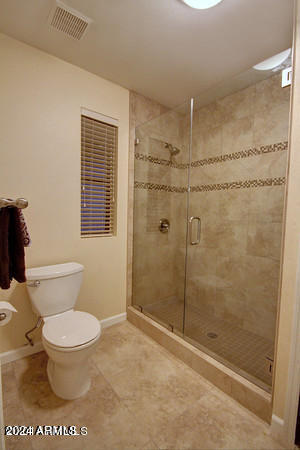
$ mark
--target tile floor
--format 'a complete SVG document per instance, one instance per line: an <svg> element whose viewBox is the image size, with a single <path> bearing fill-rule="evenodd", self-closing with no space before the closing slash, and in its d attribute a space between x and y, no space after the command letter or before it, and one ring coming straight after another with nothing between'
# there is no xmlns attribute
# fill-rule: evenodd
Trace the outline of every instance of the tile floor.
<svg viewBox="0 0 300 450"><path fill-rule="evenodd" d="M92 385L90 391L83 398L73 401L64 401L53 394L47 381L46 368L47 357L44 352L2 366L4 406L4 418L6 425L68 425L87 426L88 436L69 437L39 436L6 438L7 449L66 450L93 450L102 449L115 450L138 449L142 450L167 449L177 450L188 449L248 449L279 449L283 448L270 437L269 427L263 422L210 384L195 372L186 366L128 322L124 322L104 330L97 349L91 360Z"/></svg>
<svg viewBox="0 0 300 450"><path fill-rule="evenodd" d="M210 351L213 357L247 378L267 391L271 391L272 378L268 370L268 362L266 357L273 359L274 348L272 342L264 338L205 312L192 305L188 305L185 312L185 326L184 330L185 336L193 341L194 345L199 344L201 350ZM169 325L182 332L183 330L183 320L184 304L175 298L165 301L161 301L143 308L143 311L150 314L152 318L157 319L162 323ZM210 338L206 335L211 332L216 333L217 338Z"/></svg>

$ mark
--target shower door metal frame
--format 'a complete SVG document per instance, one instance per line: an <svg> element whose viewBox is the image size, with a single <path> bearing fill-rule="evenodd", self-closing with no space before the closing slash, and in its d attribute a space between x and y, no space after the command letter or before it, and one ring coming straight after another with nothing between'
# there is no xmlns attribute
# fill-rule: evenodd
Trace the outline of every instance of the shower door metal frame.
<svg viewBox="0 0 300 450"><path fill-rule="evenodd" d="M193 120L194 102L194 98L190 98L190 119L189 140L188 163L187 191L186 216L186 237L185 256L184 279L184 293L183 300L184 298L183 307L183 320L182 329L183 339L185 336L186 311L186 301L187 287L188 265L188 259L189 237L189 230L190 208L190 194L191 186L190 188L191 180L191 166L192 144Z"/></svg>

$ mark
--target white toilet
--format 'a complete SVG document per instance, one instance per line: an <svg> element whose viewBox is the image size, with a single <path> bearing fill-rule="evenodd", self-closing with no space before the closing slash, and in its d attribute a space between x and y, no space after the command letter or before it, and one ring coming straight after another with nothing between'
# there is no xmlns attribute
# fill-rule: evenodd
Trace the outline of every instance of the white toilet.
<svg viewBox="0 0 300 450"><path fill-rule="evenodd" d="M101 334L100 322L92 315L88 313L74 310L75 305L82 280L83 266L74 262L26 269L27 287L34 312L43 319L42 339L45 350L49 357L47 371L50 384L55 394L63 399L72 400L85 394L89 389L91 382L88 367L88 358L93 352Z"/></svg>

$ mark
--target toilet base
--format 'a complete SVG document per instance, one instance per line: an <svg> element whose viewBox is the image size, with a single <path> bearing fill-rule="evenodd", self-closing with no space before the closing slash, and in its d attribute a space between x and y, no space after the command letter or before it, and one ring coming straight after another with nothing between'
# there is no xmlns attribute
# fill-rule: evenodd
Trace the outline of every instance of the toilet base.
<svg viewBox="0 0 300 450"><path fill-rule="evenodd" d="M66 400L73 400L78 398L86 394L90 388L91 384L91 379L88 372L88 365L79 368L77 367L63 366L50 359L49 358L47 366L47 372L50 385L54 393L59 397Z"/></svg>
<svg viewBox="0 0 300 450"><path fill-rule="evenodd" d="M69 349L62 349L54 347L47 342L43 337L43 345L48 357L47 372L50 385L54 393L59 397L66 400L74 400L86 394L91 385L91 380L89 372L89 358L94 352L99 340L101 332L99 333L94 340L82 346Z"/></svg>

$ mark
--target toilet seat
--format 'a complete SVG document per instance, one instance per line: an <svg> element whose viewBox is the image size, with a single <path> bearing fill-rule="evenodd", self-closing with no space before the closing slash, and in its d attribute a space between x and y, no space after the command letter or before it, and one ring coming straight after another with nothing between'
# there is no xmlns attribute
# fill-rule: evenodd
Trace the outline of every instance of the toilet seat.
<svg viewBox="0 0 300 450"><path fill-rule="evenodd" d="M56 317L48 317L45 321L42 332L43 338L52 348L63 351L70 351L73 349L78 350L92 344L96 340L99 338L101 330L99 321L92 315L88 313L80 311L75 311L71 310L55 316Z"/></svg>

